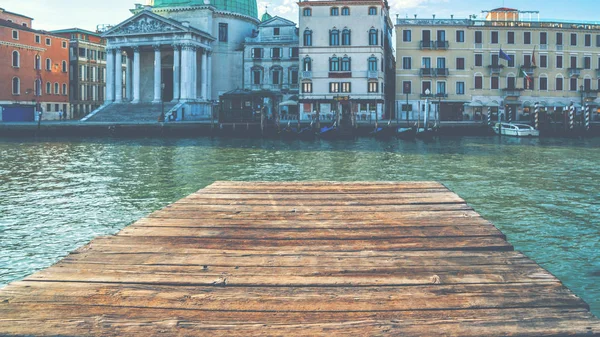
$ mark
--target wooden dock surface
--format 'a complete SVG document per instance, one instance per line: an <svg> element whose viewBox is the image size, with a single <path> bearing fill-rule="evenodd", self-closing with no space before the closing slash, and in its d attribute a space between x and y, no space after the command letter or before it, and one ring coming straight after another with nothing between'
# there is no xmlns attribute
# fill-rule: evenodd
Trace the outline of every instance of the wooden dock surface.
<svg viewBox="0 0 600 337"><path fill-rule="evenodd" d="M53 266L0 289L0 335L79 336L484 336L600 336L600 321L589 312L586 303L567 289L552 275L512 247L501 232L478 214L457 195L436 182L372 183L263 183L218 182L140 220L113 236L97 238Z"/></svg>

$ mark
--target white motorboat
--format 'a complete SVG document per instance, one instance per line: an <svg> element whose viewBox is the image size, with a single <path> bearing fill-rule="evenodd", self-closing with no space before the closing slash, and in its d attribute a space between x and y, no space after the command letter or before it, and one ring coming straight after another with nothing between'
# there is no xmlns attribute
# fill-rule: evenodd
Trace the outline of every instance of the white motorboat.
<svg viewBox="0 0 600 337"><path fill-rule="evenodd" d="M500 135L520 137L539 137L539 131L531 126L526 124L508 123L497 123L494 128L495 133Z"/></svg>

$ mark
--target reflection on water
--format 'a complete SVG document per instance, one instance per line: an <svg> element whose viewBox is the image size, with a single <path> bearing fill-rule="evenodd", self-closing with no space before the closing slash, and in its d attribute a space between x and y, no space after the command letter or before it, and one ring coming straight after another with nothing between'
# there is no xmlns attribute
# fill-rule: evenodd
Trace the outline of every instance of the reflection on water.
<svg viewBox="0 0 600 337"><path fill-rule="evenodd" d="M441 182L460 195L482 215L493 222L507 235L510 242L551 272L590 304L595 315L600 315L600 170L600 139L572 140L473 138L460 138L427 143L362 139L354 141L324 142L189 139L179 140L87 140L26 142L0 139L0 285L16 280L54 263L71 251L100 235L113 234L128 224L217 180L433 180Z"/></svg>

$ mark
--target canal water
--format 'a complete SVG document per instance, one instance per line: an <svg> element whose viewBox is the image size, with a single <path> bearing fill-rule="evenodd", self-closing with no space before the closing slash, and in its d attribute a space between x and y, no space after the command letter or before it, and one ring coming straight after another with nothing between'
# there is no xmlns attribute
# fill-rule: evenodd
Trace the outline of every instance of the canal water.
<svg viewBox="0 0 600 337"><path fill-rule="evenodd" d="M0 140L0 287L53 264L70 252L98 236L112 234L140 218L218 180L331 180L342 181L373 180L400 181L431 180L440 181L461 196L483 216L493 222L505 233L512 244L559 278L567 286L590 304L594 313L600 317L600 139L576 140L554 139L515 139L483 138L449 138L428 143L361 139L353 141L326 142L224 139L160 139L120 140L109 139L59 140Z"/></svg>

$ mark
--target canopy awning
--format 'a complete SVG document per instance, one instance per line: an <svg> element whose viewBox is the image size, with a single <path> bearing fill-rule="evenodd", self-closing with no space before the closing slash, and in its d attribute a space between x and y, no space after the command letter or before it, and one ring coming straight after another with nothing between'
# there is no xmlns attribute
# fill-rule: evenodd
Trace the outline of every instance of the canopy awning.
<svg viewBox="0 0 600 337"><path fill-rule="evenodd" d="M465 103L465 106L474 107L482 107L484 106L482 102L478 100L474 101L473 101L469 103Z"/></svg>
<svg viewBox="0 0 600 337"><path fill-rule="evenodd" d="M485 105L488 107L500 107L500 104L496 101L495 100L490 102L489 102Z"/></svg>
<svg viewBox="0 0 600 337"><path fill-rule="evenodd" d="M297 106L298 104L298 102L293 100L287 100L282 102L278 105L282 107L285 106Z"/></svg>

